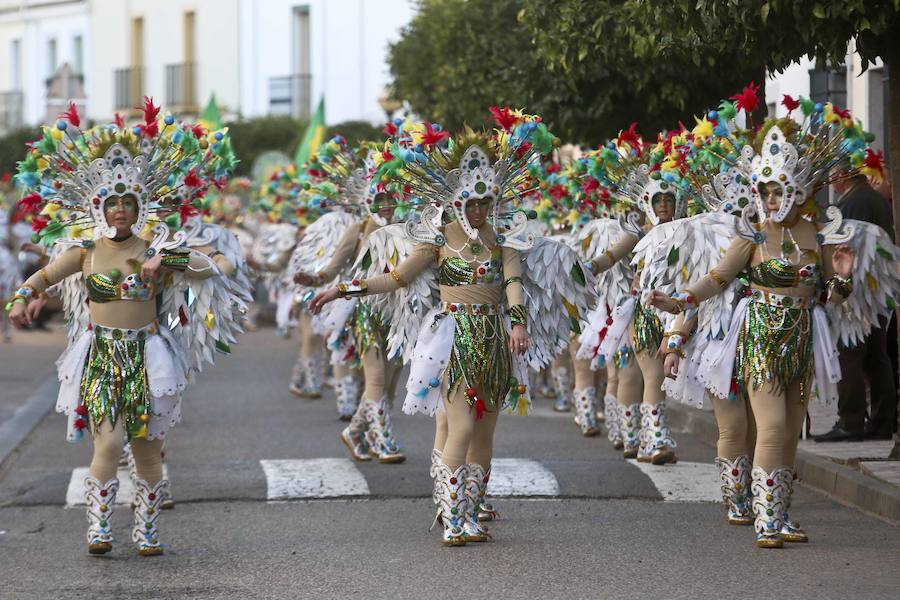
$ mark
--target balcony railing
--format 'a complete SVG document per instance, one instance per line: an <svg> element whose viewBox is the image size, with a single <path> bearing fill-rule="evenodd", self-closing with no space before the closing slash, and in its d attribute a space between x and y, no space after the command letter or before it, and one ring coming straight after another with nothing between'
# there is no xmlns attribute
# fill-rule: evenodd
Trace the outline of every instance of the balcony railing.
<svg viewBox="0 0 900 600"><path fill-rule="evenodd" d="M196 99L196 67L194 63L179 63L165 66L166 105L177 111L196 111L197 106Z"/></svg>
<svg viewBox="0 0 900 600"><path fill-rule="evenodd" d="M311 113L311 82L312 76L308 74L297 74L288 76L269 78L269 114L287 115L299 118L308 118Z"/></svg>
<svg viewBox="0 0 900 600"><path fill-rule="evenodd" d="M144 93L144 70L140 67L130 67L132 68L115 69L114 74L115 106L115 110L120 111L130 111L141 105Z"/></svg>
<svg viewBox="0 0 900 600"><path fill-rule="evenodd" d="M24 125L23 110L23 93L20 91L8 91L4 92L0 92L0 133L5 133L12 130L20 128Z"/></svg>

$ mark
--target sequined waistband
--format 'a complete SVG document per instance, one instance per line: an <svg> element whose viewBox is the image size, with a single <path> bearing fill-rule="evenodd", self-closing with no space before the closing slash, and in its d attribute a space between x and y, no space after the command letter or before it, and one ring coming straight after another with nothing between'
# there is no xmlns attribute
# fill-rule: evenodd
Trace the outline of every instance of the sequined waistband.
<svg viewBox="0 0 900 600"><path fill-rule="evenodd" d="M441 307L445 312L467 314L478 316L496 315L500 313L499 305L495 304L472 304L460 303L442 302Z"/></svg>
<svg viewBox="0 0 900 600"><path fill-rule="evenodd" d="M142 341L159 332L159 323L155 320L143 327L130 329L128 328L112 328L94 324L91 325L91 329L96 337L121 341Z"/></svg>
<svg viewBox="0 0 900 600"><path fill-rule="evenodd" d="M815 296L805 297L801 297L777 294L763 290L752 288L750 290L750 296L754 302L781 308L808 309L813 307L816 302Z"/></svg>

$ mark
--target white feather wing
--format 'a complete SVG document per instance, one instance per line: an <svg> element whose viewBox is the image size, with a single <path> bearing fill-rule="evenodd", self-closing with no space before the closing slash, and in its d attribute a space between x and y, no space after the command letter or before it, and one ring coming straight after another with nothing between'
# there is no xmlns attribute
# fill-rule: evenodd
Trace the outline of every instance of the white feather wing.
<svg viewBox="0 0 900 600"><path fill-rule="evenodd" d="M429 268L394 293L363 297L360 301L369 305L373 311L379 312L388 329L386 343L388 357L401 357L404 363L410 359L424 316L439 302L439 295L436 268ZM353 270L359 278L372 278L392 271L415 250L416 243L406 235L404 224L392 224L378 229L369 235L362 244Z"/></svg>
<svg viewBox="0 0 900 600"><path fill-rule="evenodd" d="M853 346L862 342L869 333L873 325L877 326L879 317L889 318L900 300L900 248L893 244L888 234L880 226L847 218L843 223L854 228L853 236L847 243L856 253L853 271L853 291L846 301L838 305L829 303L826 307L833 335L845 346Z"/></svg>
<svg viewBox="0 0 900 600"><path fill-rule="evenodd" d="M562 241L549 238L536 238L532 249L519 251L523 262L522 275L528 313L528 329L533 343L526 356L527 363L536 371L546 367L570 342L570 335L573 330L580 331L580 324L596 305L597 297L595 292L596 280L590 271L583 266L581 256Z"/></svg>
<svg viewBox="0 0 900 600"><path fill-rule="evenodd" d="M340 211L326 213L305 229L290 258L285 275L286 284L292 287L295 299L299 302L307 300L311 297L311 293L333 285L335 281L326 282L321 288L310 288L293 283L293 276L300 272L312 274L321 270L328 264L345 232L358 219L348 213Z"/></svg>
<svg viewBox="0 0 900 600"><path fill-rule="evenodd" d="M636 245L633 265L640 269L640 286L643 293L656 289L667 294L684 290L693 285L717 265L736 236L736 217L723 212L706 213L656 226ZM720 339L727 332L740 283L736 279L721 293L701 304L698 317L698 334L709 339Z"/></svg>

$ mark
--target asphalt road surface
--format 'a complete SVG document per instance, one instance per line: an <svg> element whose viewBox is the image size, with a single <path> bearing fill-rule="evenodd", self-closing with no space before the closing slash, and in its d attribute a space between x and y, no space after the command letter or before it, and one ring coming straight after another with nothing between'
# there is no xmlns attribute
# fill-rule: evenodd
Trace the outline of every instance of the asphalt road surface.
<svg viewBox="0 0 900 600"><path fill-rule="evenodd" d="M119 507L112 520L119 541L111 554L98 558L86 554L84 508L77 506L81 470L90 463L90 444L66 444L63 417L50 413L27 438L0 471L0 598L497 598L867 598L900 598L900 528L836 503L800 485L792 513L810 533L811 542L777 551L756 549L751 528L728 526L717 498L713 448L680 434L677 466L645 468L624 460L603 437L583 439L569 416L552 413L549 400L539 400L531 417L502 416L497 430L495 474L492 485L501 519L490 526L494 542L457 548L442 548L437 530L428 532L434 513L427 470L434 422L424 416L407 417L395 409L395 430L410 458L400 466L350 462L338 437L339 429L330 388L320 400L300 400L286 391L297 342L278 338L270 328L244 336L234 353L203 373L183 402L184 417L167 442L167 467L177 507L162 514L161 531L168 552L162 557L138 558L131 543L127 505Z"/></svg>

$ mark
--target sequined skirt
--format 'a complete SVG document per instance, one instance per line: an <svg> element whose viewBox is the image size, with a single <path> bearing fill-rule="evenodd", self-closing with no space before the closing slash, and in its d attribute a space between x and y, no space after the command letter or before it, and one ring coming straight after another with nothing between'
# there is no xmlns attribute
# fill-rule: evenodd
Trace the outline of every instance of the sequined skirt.
<svg viewBox="0 0 900 600"><path fill-rule="evenodd" d="M380 313L365 302L359 302L354 313L352 324L356 343L356 347L359 361L365 355L367 350L372 347L383 349L383 343L385 328Z"/></svg>
<svg viewBox="0 0 900 600"><path fill-rule="evenodd" d="M147 425L153 413L147 378L145 355L146 338L155 334L157 326L153 324L145 328L134 330L111 329L96 327L80 384L82 401L94 427L99 427L107 418L113 426L121 419L129 439L147 437Z"/></svg>
<svg viewBox="0 0 900 600"><path fill-rule="evenodd" d="M751 388L756 391L768 383L774 393L781 393L798 382L801 386L801 395L806 396L806 388L813 372L813 348L812 309L778 306L751 298L739 336L734 368L734 377L739 388L744 392Z"/></svg>
<svg viewBox="0 0 900 600"><path fill-rule="evenodd" d="M464 314L460 312L449 313L455 321L456 329L448 367L449 389L451 393L459 385L477 390L479 395L486 394L483 400L488 410L498 410L502 408L511 387L513 375L512 361L508 347L508 338L501 314ZM471 405L476 401L466 395L467 402Z"/></svg>
<svg viewBox="0 0 900 600"><path fill-rule="evenodd" d="M661 321L652 308L638 303L635 308L633 319L632 348L633 352L637 353L645 351L656 352L662 342L663 334L663 327Z"/></svg>

